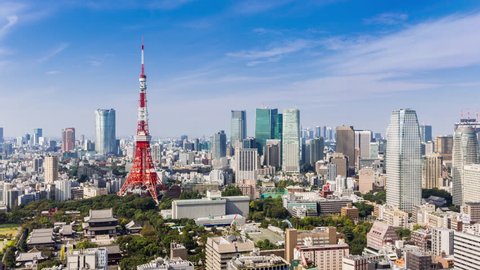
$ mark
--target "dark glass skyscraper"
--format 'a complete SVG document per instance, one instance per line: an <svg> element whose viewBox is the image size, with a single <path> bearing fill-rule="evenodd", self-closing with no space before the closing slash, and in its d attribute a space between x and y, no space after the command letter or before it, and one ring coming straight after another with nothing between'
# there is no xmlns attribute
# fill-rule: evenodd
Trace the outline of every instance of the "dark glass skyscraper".
<svg viewBox="0 0 480 270"><path fill-rule="evenodd" d="M279 113L277 115L276 127L275 128L274 135L274 139L277 139L282 140L283 124L283 114Z"/></svg>
<svg viewBox="0 0 480 270"><path fill-rule="evenodd" d="M226 135L225 133L222 129L221 131L213 135L212 140L212 158L214 159L218 159L226 156Z"/></svg>
<svg viewBox="0 0 480 270"><path fill-rule="evenodd" d="M262 109L257 107L256 112L255 135L256 141L259 155L263 154L263 150L266 144L266 139L281 139L282 135L282 114L278 114L278 109L272 109L266 108Z"/></svg>
<svg viewBox="0 0 480 270"><path fill-rule="evenodd" d="M432 135L432 126L430 125L420 125L420 131L421 139L423 143L428 142L433 140Z"/></svg>

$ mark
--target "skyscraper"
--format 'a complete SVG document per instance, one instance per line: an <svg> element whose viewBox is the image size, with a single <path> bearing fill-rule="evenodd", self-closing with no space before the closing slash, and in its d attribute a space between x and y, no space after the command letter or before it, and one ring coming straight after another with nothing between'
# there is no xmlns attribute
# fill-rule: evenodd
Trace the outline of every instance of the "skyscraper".
<svg viewBox="0 0 480 270"><path fill-rule="evenodd" d="M56 156L46 156L43 163L44 167L44 178L46 183L50 183L50 184L54 183L54 181L58 180L58 157Z"/></svg>
<svg viewBox="0 0 480 270"><path fill-rule="evenodd" d="M443 157L439 154L435 153L430 155L425 156L423 161L424 163L422 171L422 188L430 189L435 188L440 188L442 185L443 187L442 170Z"/></svg>
<svg viewBox="0 0 480 270"><path fill-rule="evenodd" d="M3 127L0 127L0 143L3 143L4 141L4 132Z"/></svg>
<svg viewBox="0 0 480 270"><path fill-rule="evenodd" d="M457 127L454 134L453 139L452 173L453 189L453 203L456 205L462 205L464 202L464 189L469 187L465 187L463 181L463 171L465 165L473 164L478 162L478 143L475 130L472 126L467 123L463 124L460 123Z"/></svg>
<svg viewBox="0 0 480 270"><path fill-rule="evenodd" d="M285 109L283 112L283 128L282 151L282 167L284 172L296 173L300 172L301 144L300 137L300 111L297 109Z"/></svg>
<svg viewBox="0 0 480 270"><path fill-rule="evenodd" d="M449 135L447 136L437 136L435 140L434 149L435 147L435 152L439 154L443 157L444 160L448 160L448 161L452 160L453 144L453 136Z"/></svg>
<svg viewBox="0 0 480 270"><path fill-rule="evenodd" d="M62 135L62 151L65 152L71 151L74 150L75 146L75 128L67 128L63 130Z"/></svg>
<svg viewBox="0 0 480 270"><path fill-rule="evenodd" d="M322 130L321 126L316 126L315 129L315 137L318 138L323 137Z"/></svg>
<svg viewBox="0 0 480 270"><path fill-rule="evenodd" d="M240 146L244 148L257 148L256 142L255 139L256 138L250 137L243 139L242 144Z"/></svg>
<svg viewBox="0 0 480 270"><path fill-rule="evenodd" d="M277 169L281 167L281 150L280 152L281 146L281 140L277 139L270 139L266 141L265 154L264 152L265 161L265 165L270 166L277 168Z"/></svg>
<svg viewBox="0 0 480 270"><path fill-rule="evenodd" d="M430 141L432 141L432 126L430 125L421 125L420 127L421 141L424 143Z"/></svg>
<svg viewBox="0 0 480 270"><path fill-rule="evenodd" d="M276 124L274 132L274 136L273 139L275 139L282 140L283 128L283 114L279 113L278 112L277 117Z"/></svg>
<svg viewBox="0 0 480 270"><path fill-rule="evenodd" d="M324 142L324 138L316 138L312 139L306 140L305 145L305 151L306 149L305 158L305 163L310 165L313 168L315 168L315 163L318 161L323 159Z"/></svg>
<svg viewBox="0 0 480 270"><path fill-rule="evenodd" d="M263 149L265 146L267 139L274 139L279 136L279 132L278 119L279 121L278 109L263 108L257 108L256 111L255 134L256 141L259 155L263 155Z"/></svg>
<svg viewBox="0 0 480 270"><path fill-rule="evenodd" d="M355 134L354 130L352 126L343 125L336 128L336 152L344 154L348 159L348 163L351 171L355 166Z"/></svg>
<svg viewBox="0 0 480 270"><path fill-rule="evenodd" d="M58 180L54 182L55 186L55 191L54 189L55 196L55 200L58 201L63 201L70 200L71 198L71 184L70 180Z"/></svg>
<svg viewBox="0 0 480 270"><path fill-rule="evenodd" d="M96 121L96 137L95 148L98 153L102 155L112 154L116 152L115 150L116 142L116 136L115 134L116 130L115 109L98 109L95 111Z"/></svg>
<svg viewBox="0 0 480 270"><path fill-rule="evenodd" d="M360 159L368 159L370 156L370 143L372 140L372 131L366 130L355 130L355 150L356 150L358 154L357 154Z"/></svg>
<svg viewBox="0 0 480 270"><path fill-rule="evenodd" d="M33 143L31 144L36 145L40 144L39 143L39 138L43 136L43 132L42 128L37 128L33 130Z"/></svg>
<svg viewBox="0 0 480 270"><path fill-rule="evenodd" d="M241 142L246 138L247 134L247 128L246 111L244 110L232 110L231 113L231 133L230 144L234 147L235 147L237 143Z"/></svg>
<svg viewBox="0 0 480 270"><path fill-rule="evenodd" d="M217 133L212 136L212 158L215 159L219 159L226 156L226 135L225 133L222 129L221 131Z"/></svg>
<svg viewBox="0 0 480 270"><path fill-rule="evenodd" d="M258 154L256 148L236 148L235 151L235 177L236 183L240 183L244 180L252 180L256 181L257 176L258 162Z"/></svg>
<svg viewBox="0 0 480 270"><path fill-rule="evenodd" d="M387 154L386 158L387 184L386 196L388 205L395 207L407 212L412 212L414 206L421 204L421 178L422 168L420 131L416 111L409 109L400 109L392 112L390 123L387 130Z"/></svg>

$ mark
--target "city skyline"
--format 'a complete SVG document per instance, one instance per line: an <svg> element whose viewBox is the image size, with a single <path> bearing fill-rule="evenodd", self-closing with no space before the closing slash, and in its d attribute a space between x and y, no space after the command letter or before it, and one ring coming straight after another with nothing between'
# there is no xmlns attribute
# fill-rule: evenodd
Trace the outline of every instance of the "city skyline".
<svg viewBox="0 0 480 270"><path fill-rule="evenodd" d="M453 123L459 119L462 111L474 113L479 110L474 102L480 94L475 90L479 83L475 76L480 60L478 49L480 41L475 34L480 22L479 4L472 1L463 1L452 8L444 1L429 1L417 4L394 2L388 4L362 5L354 15L346 11L358 7L359 3L338 1L296 3L291 1L247 1L242 4L227 1L213 5L196 1L157 1L150 5L128 1L79 1L59 2L9 1L0 3L0 60L1 96L9 101L0 110L2 116L16 110L16 118L1 118L0 125L5 128L5 138L18 136L38 126L43 128L45 136L60 137L62 128L75 126L77 133L93 137L95 130L94 111L99 108L114 108L117 112L119 137L134 136L137 60L136 51L142 35L150 48L146 64L150 72L150 119L153 137L169 137L187 134L194 136L209 136L224 128L229 135L230 110L247 110L248 136L254 134L254 113L256 108L297 108L302 112L301 127L352 125L356 128L373 130L384 134L391 111L400 108L411 108L417 111L420 124L432 124L434 135L453 134ZM197 114L209 120L210 125L198 125ZM75 31L80 25L87 31L79 35ZM371 115L379 115L377 121L371 122ZM18 104L23 104L22 110L17 109ZM440 55L436 51L449 52Z"/></svg>

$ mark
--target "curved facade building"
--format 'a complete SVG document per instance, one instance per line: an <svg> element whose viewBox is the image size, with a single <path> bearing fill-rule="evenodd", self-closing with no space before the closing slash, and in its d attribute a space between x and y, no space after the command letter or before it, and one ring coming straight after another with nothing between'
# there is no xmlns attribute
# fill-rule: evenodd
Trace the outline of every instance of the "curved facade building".
<svg viewBox="0 0 480 270"><path fill-rule="evenodd" d="M469 125L459 125L456 129L454 134L453 141L452 169L453 191L453 203L456 205L462 205L464 202L464 188L465 188L463 179L464 177L464 166L466 165L473 164L478 162L478 142L475 129Z"/></svg>
<svg viewBox="0 0 480 270"><path fill-rule="evenodd" d="M113 154L116 152L116 139L115 128L116 130L115 109L98 109L95 111L96 123L96 136L95 149L97 153L102 155Z"/></svg>
<svg viewBox="0 0 480 270"><path fill-rule="evenodd" d="M390 123L387 130L387 154L386 158L387 184L387 194L386 192L387 205L395 207L407 212L412 212L414 206L421 204L421 175L422 171L421 148L421 140L419 126L416 111L409 109L400 109L392 112Z"/></svg>

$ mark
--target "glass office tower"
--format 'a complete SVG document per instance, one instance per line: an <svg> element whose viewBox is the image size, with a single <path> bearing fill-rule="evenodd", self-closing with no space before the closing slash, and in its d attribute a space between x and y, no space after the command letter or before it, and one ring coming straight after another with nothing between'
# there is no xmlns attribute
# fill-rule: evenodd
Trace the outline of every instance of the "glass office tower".
<svg viewBox="0 0 480 270"><path fill-rule="evenodd" d="M116 130L115 109L98 109L95 111L96 121L96 138L95 149L98 154L105 155L112 154L116 153Z"/></svg>

